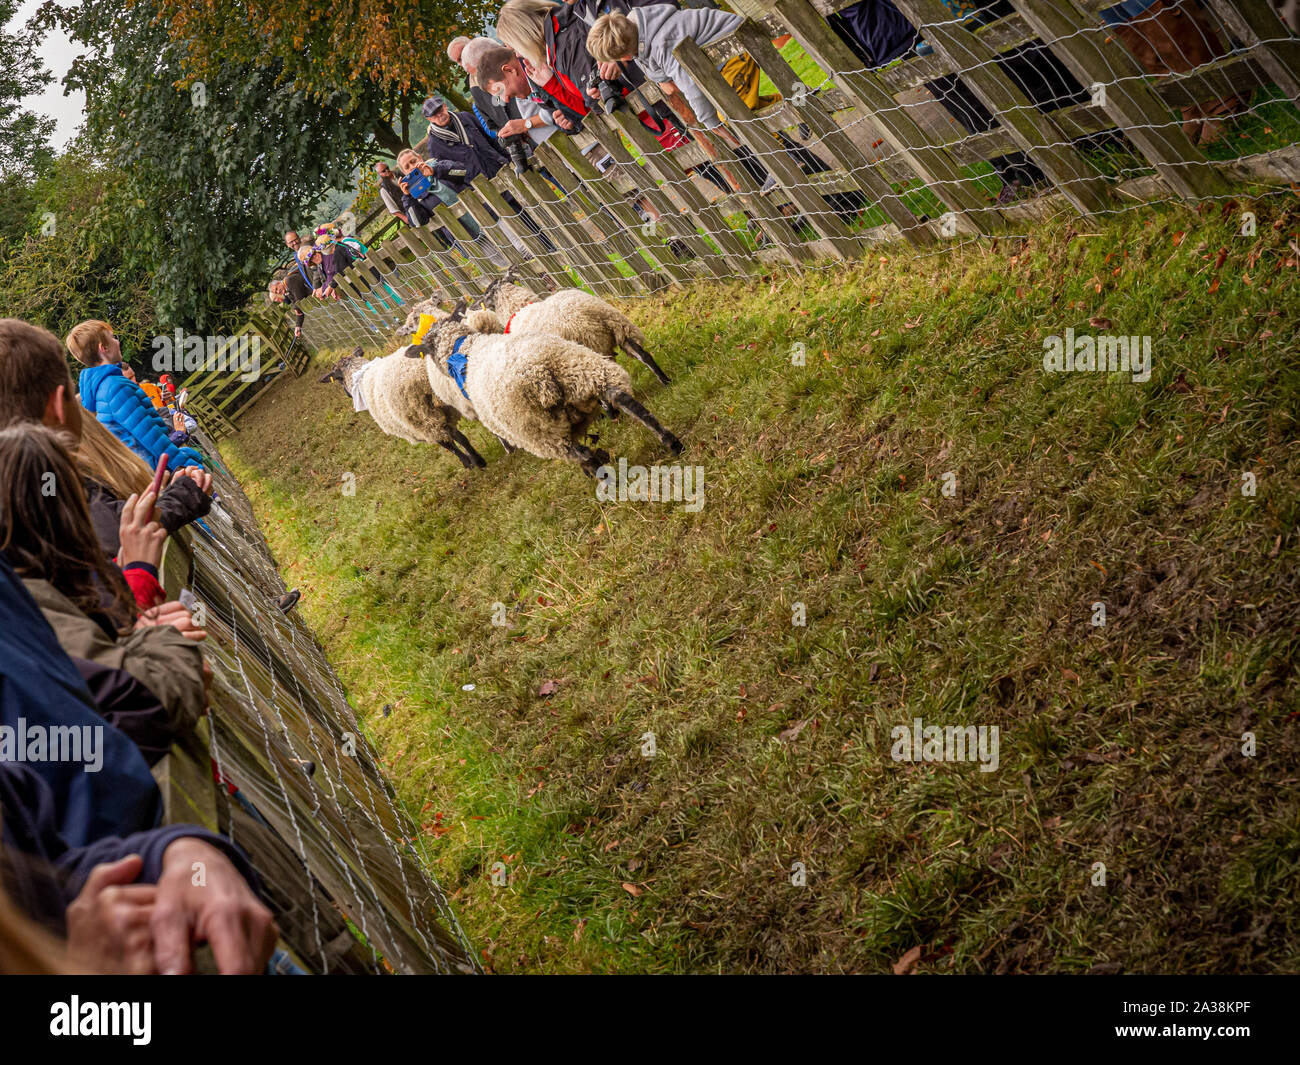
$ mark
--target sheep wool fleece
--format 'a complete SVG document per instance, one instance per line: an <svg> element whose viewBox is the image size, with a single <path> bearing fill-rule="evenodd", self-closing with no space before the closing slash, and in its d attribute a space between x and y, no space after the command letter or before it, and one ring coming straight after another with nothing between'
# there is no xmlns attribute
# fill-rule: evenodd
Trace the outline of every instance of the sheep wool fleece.
<svg viewBox="0 0 1300 1065"><path fill-rule="evenodd" d="M641 330L618 310L598 297L576 289L563 289L536 303L526 305L513 314L507 331L511 335L544 333L578 343L608 358L614 358L617 348L630 339L639 344L645 344L645 337Z"/></svg>
<svg viewBox="0 0 1300 1065"><path fill-rule="evenodd" d="M575 439L584 433L600 409L600 402L610 388L623 393L631 390L630 376L622 367L585 347L554 336L535 334L521 336L470 334L459 349L467 356L465 384L481 423L493 433L541 458L568 459ZM470 331L462 329L443 329L437 338L434 359L437 372L446 376L446 365L456 341Z"/></svg>
<svg viewBox="0 0 1300 1065"><path fill-rule="evenodd" d="M373 420L382 431L414 443L441 443L451 440L450 430L459 419L459 413L436 401L431 391L429 377L420 360L407 358L402 350L367 363L361 375L353 374L352 381L357 384Z"/></svg>

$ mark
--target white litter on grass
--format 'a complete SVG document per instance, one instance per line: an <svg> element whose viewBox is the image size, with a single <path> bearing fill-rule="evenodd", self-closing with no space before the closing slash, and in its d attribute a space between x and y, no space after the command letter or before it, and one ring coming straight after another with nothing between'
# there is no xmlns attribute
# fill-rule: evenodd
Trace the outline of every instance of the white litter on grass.
<svg viewBox="0 0 1300 1065"><path fill-rule="evenodd" d="M475 684L466 684L462 686L462 690L467 692L475 690Z"/></svg>

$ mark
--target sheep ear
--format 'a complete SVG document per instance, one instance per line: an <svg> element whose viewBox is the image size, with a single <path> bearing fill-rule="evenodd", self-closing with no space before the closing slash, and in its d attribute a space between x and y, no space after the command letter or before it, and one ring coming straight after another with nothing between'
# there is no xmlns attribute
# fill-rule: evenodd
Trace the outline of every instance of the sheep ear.
<svg viewBox="0 0 1300 1065"><path fill-rule="evenodd" d="M502 284L514 284L516 277L514 267L509 267L502 278Z"/></svg>
<svg viewBox="0 0 1300 1065"><path fill-rule="evenodd" d="M458 320L462 319L467 309L468 305L466 299L461 299L456 304L450 316L454 320Z"/></svg>
<svg viewBox="0 0 1300 1065"><path fill-rule="evenodd" d="M337 370L331 370L330 372L319 378L319 383L327 383L336 380L343 380Z"/></svg>
<svg viewBox="0 0 1300 1065"><path fill-rule="evenodd" d="M427 352L422 343L414 345L409 345L405 350L405 356L409 358L423 358Z"/></svg>

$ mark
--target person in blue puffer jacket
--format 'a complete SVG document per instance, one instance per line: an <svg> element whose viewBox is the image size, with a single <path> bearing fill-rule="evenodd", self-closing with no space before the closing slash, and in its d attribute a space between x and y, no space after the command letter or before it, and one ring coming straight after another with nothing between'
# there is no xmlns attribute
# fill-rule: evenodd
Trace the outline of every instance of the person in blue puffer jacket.
<svg viewBox="0 0 1300 1065"><path fill-rule="evenodd" d="M202 454L191 448L177 446L171 439L172 430L163 419L143 390L123 373L120 343L107 322L91 320L76 325L66 338L67 348L84 367L77 379L82 405L108 429L151 467L156 466L161 455L166 454L172 471L188 467L205 467Z"/></svg>

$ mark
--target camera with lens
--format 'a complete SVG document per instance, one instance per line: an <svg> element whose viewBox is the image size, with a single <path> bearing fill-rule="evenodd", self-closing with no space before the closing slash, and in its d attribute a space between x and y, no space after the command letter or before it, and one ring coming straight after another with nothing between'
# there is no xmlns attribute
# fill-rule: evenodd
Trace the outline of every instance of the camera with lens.
<svg viewBox="0 0 1300 1065"><path fill-rule="evenodd" d="M598 69L593 69L585 80L584 87L588 89L594 88L598 90L600 100L604 113L612 114L622 105L623 101L619 82L614 79L606 79L601 76Z"/></svg>
<svg viewBox="0 0 1300 1065"><path fill-rule="evenodd" d="M528 149L530 140L526 134L515 134L501 139L501 144L511 160L515 174L522 177L530 168Z"/></svg>

